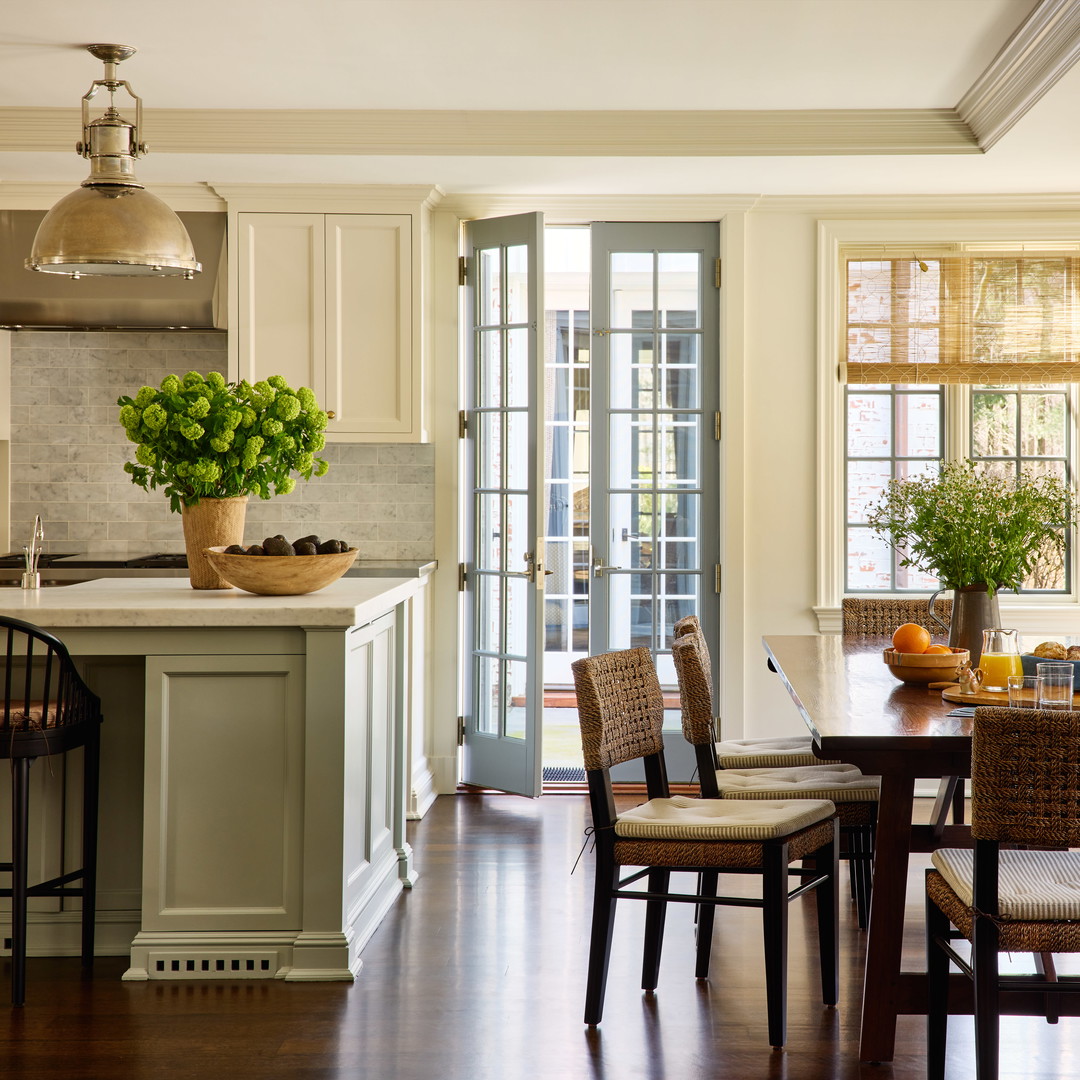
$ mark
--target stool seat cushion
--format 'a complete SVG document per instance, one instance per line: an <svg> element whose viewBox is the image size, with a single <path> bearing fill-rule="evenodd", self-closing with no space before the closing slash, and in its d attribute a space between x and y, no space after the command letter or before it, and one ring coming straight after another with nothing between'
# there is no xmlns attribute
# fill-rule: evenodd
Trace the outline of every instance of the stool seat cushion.
<svg viewBox="0 0 1080 1080"><path fill-rule="evenodd" d="M1006 921L1032 922L1080 920L1080 851L1002 850L999 855L999 918ZM974 855L972 850L942 848L932 853L932 863L963 903L969 907L974 903L972 890Z"/></svg>
<svg viewBox="0 0 1080 1080"><path fill-rule="evenodd" d="M615 826L616 836L657 839L692 840L737 840L760 841L786 836L834 815L835 807L828 800L776 800L751 803L675 796L670 798L658 798L619 813Z"/></svg>
<svg viewBox="0 0 1080 1080"><path fill-rule="evenodd" d="M2 705L0 705L0 732L13 730L18 731L36 730L55 727L57 720L57 710L55 704L51 703L47 715L42 701L31 702L28 711L13 703L9 714L4 714Z"/></svg>
<svg viewBox="0 0 1080 1080"><path fill-rule="evenodd" d="M826 799L834 802L877 802L880 792L880 777L864 775L856 766L844 764L831 765L821 764L812 766L799 766L777 769L736 770L724 769L716 773L721 799L773 799L792 798Z"/></svg>

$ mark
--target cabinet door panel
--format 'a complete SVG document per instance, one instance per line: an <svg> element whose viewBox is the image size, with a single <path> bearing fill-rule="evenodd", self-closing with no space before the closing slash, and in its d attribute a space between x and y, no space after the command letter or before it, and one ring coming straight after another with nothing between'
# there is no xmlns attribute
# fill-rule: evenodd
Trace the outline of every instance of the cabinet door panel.
<svg viewBox="0 0 1080 1080"><path fill-rule="evenodd" d="M310 386L322 403L326 394L324 379L325 326L324 317L325 263L324 215L315 214L278 214L242 213L238 215L239 297L239 377L253 382L269 375L280 374L293 386Z"/></svg>
<svg viewBox="0 0 1080 1080"><path fill-rule="evenodd" d="M405 434L414 431L415 379L412 336L411 216L407 215L329 215L326 219L327 272L326 327L327 382L324 407L336 414L327 432L332 439L336 433Z"/></svg>

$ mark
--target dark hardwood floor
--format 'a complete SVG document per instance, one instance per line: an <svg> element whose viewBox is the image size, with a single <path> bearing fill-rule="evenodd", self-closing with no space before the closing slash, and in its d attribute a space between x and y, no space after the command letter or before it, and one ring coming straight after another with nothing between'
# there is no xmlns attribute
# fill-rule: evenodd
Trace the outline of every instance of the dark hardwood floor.
<svg viewBox="0 0 1080 1080"><path fill-rule="evenodd" d="M588 853L571 874L589 816L583 795L552 795L533 801L510 796L471 794L442 797L424 820L410 827L420 879L398 902L364 952L364 968L355 984L120 982L125 960L101 957L85 979L75 959L30 959L27 1006L10 1009L8 982L0 983L0 1077L16 1080L279 1080L700 1080L843 1080L867 1077L907 1080L924 1077L922 1020L903 1018L895 1062L877 1067L858 1063L859 979L863 942L850 904L842 908L842 1001L837 1009L823 1008L817 995L812 899L797 902L792 909L788 1047L780 1053L767 1046L759 916L753 910L719 910L710 981L694 980L692 910L681 905L670 911L658 992L646 997L639 988L642 904L622 904L619 908L605 1016L595 1031L582 1026L592 867ZM1078 1075L1080 1031L1071 1020L1052 1027L1037 1020L1003 1020L1003 1076L1039 1080ZM950 1080L972 1079L970 1018L958 1018L950 1024ZM911 966L921 957L921 860L908 887ZM6 960L0 978L10 979Z"/></svg>

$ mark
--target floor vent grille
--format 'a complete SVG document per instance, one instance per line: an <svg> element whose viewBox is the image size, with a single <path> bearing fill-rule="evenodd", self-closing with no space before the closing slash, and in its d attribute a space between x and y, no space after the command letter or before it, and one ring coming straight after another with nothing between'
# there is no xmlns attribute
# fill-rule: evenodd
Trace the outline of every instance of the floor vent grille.
<svg viewBox="0 0 1080 1080"><path fill-rule="evenodd" d="M182 953L153 952L148 955L147 968L150 978L156 980L273 978L277 969L277 954L273 951L214 952L196 953L186 950Z"/></svg>

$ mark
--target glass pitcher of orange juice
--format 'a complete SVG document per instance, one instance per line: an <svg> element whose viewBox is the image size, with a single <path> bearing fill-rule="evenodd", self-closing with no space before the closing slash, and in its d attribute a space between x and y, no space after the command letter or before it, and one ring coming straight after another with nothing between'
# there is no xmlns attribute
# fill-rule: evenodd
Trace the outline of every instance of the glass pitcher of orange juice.
<svg viewBox="0 0 1080 1080"><path fill-rule="evenodd" d="M993 692L1007 692L1009 675L1023 675L1018 636L1018 631L1014 629L992 628L983 631L982 651L978 669L982 672L981 690Z"/></svg>

